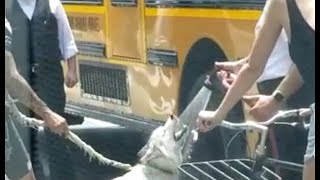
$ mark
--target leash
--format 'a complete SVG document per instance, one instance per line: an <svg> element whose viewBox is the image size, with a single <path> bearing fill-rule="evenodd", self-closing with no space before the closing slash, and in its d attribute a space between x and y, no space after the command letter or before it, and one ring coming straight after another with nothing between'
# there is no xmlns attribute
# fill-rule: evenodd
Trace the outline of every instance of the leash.
<svg viewBox="0 0 320 180"><path fill-rule="evenodd" d="M96 151L95 151L93 147L87 144L78 136L72 132L70 131L66 138L75 144L81 149L85 151L89 156L90 160L94 159L98 160L98 162L104 165L112 166L116 168L122 169L127 171L131 170L132 166L130 164L126 164L113 160L107 158L102 155ZM6 92L5 95L6 103L5 101L5 106L7 106L9 113L13 119L17 121L21 124L26 127L30 127L36 129L40 127L44 127L45 123L43 121L33 118L28 117L21 113L18 109L15 103L17 101L12 99L10 95Z"/></svg>

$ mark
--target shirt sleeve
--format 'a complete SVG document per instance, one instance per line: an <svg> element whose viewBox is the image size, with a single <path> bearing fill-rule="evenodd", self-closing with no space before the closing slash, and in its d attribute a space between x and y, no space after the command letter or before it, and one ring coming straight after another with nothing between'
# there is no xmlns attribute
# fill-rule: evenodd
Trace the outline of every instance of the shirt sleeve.
<svg viewBox="0 0 320 180"><path fill-rule="evenodd" d="M5 50L7 51L11 51L12 43L12 37L11 28L9 23L6 19L5 22Z"/></svg>
<svg viewBox="0 0 320 180"><path fill-rule="evenodd" d="M71 29L67 16L63 7L60 1L61 0L51 0L50 4L52 12L55 16L57 20L58 27L59 47L64 58L64 60L66 60L75 55L79 52L78 51Z"/></svg>

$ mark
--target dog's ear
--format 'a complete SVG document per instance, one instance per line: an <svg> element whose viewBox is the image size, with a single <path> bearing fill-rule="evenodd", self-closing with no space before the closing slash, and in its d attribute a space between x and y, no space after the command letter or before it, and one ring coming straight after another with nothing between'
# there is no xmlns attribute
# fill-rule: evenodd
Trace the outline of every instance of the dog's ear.
<svg viewBox="0 0 320 180"><path fill-rule="evenodd" d="M159 149L152 145L149 145L148 148L145 149L145 153L144 154L140 159L141 162L147 162L160 156L161 156L161 153Z"/></svg>
<svg viewBox="0 0 320 180"><path fill-rule="evenodd" d="M156 158L160 157L164 157L170 159L170 154L166 148L164 147L166 146L158 145L160 146L151 145L149 146L147 147L149 148L144 149L145 152L143 156L141 156L141 160L142 162L145 161L143 162L149 161Z"/></svg>

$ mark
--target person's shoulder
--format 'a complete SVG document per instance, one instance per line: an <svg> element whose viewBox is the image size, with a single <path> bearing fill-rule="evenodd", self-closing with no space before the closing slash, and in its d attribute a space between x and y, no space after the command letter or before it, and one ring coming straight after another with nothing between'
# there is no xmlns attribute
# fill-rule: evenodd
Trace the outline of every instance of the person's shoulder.
<svg viewBox="0 0 320 180"><path fill-rule="evenodd" d="M60 0L49 0L49 5L52 13L56 16L61 13L62 4Z"/></svg>
<svg viewBox="0 0 320 180"><path fill-rule="evenodd" d="M60 6L62 5L60 4L62 4L60 0L48 0L50 5L51 9L55 9Z"/></svg>
<svg viewBox="0 0 320 180"><path fill-rule="evenodd" d="M287 0L267 0L265 4L265 6L263 10L264 11L268 11L273 10L271 11L276 11L280 10L283 11L283 9L285 6Z"/></svg>

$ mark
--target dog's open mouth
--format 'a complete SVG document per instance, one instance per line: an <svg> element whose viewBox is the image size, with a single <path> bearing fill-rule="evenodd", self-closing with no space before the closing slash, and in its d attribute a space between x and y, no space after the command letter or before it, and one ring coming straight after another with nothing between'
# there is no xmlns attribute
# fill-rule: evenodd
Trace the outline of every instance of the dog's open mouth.
<svg viewBox="0 0 320 180"><path fill-rule="evenodd" d="M187 129L187 126L183 125L183 127L178 131L174 133L174 140L177 141L181 140L184 135L187 131L188 127Z"/></svg>

